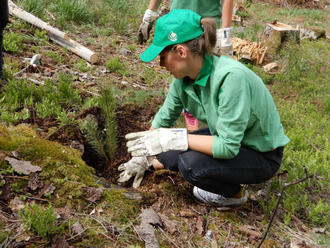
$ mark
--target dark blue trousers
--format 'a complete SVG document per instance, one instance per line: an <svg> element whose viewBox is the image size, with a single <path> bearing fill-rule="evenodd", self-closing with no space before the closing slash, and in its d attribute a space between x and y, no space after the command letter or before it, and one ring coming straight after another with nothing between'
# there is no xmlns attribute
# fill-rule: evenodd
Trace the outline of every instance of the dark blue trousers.
<svg viewBox="0 0 330 248"><path fill-rule="evenodd" d="M283 146L269 152L259 152L247 147L242 146L237 156L231 159L216 159L206 154L190 150L184 152L178 151L170 151L157 155L157 159L164 165L165 169L167 169L180 172L185 179L195 186L196 186L207 191L222 195L226 197L231 197L237 194L241 189L241 184L256 184L264 182L273 177L279 168L283 157ZM207 135L211 135L208 129L203 129L192 133L194 134Z"/></svg>

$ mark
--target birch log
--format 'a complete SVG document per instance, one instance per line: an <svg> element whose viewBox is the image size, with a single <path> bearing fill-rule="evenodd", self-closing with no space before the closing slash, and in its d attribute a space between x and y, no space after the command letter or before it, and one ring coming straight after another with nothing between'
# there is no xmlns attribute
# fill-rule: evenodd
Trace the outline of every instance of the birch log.
<svg viewBox="0 0 330 248"><path fill-rule="evenodd" d="M98 55L92 51L73 40L69 38L67 34L52 26L26 11L16 5L10 0L9 1L9 13L29 23L46 31L49 36L51 40L64 47L88 61L93 64L98 61Z"/></svg>

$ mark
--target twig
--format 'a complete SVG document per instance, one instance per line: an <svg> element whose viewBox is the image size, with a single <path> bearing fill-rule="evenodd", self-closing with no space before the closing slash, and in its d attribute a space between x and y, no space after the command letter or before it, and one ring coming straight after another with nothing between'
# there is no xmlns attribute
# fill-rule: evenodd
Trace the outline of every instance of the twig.
<svg viewBox="0 0 330 248"><path fill-rule="evenodd" d="M319 149L308 139L304 137L305 141L311 145L314 149L314 150L319 151Z"/></svg>
<svg viewBox="0 0 330 248"><path fill-rule="evenodd" d="M21 196L29 199L41 201L48 202L50 203L50 201L45 199L33 197L22 195Z"/></svg>
<svg viewBox="0 0 330 248"><path fill-rule="evenodd" d="M65 240L68 241L69 241L77 237L78 236L79 236L87 230L91 228L89 227L86 228L77 234Z"/></svg>
<svg viewBox="0 0 330 248"><path fill-rule="evenodd" d="M175 183L173 179L171 178L173 177L168 176L168 179L169 177L172 182L174 186L175 184Z"/></svg>
<svg viewBox="0 0 330 248"><path fill-rule="evenodd" d="M307 180L307 179L315 177L315 175L313 174L311 174L302 179L289 183L284 183L283 187L280 193L274 210L265 232L262 239L258 245L257 248L260 248L262 244L266 238L266 237L268 233L274 218L278 209L283 193L287 187L292 186Z"/></svg>
<svg viewBox="0 0 330 248"><path fill-rule="evenodd" d="M138 236L141 241L144 241L137 231L133 223L131 221L129 222L135 232Z"/></svg>
<svg viewBox="0 0 330 248"><path fill-rule="evenodd" d="M25 67L21 70L13 74L13 77L15 77L23 72L30 67L29 66L28 64L26 67Z"/></svg>
<svg viewBox="0 0 330 248"><path fill-rule="evenodd" d="M175 244L173 240L169 237L167 236L164 230L160 227L159 228L159 229L164 236L177 248L179 248L179 246Z"/></svg>

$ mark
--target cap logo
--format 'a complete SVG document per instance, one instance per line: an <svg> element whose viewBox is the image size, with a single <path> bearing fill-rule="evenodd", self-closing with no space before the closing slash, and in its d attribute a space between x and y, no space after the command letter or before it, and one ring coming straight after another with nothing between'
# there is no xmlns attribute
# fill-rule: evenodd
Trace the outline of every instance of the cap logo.
<svg viewBox="0 0 330 248"><path fill-rule="evenodd" d="M177 34L172 31L171 31L168 36L168 39L172 41L173 42L177 41Z"/></svg>

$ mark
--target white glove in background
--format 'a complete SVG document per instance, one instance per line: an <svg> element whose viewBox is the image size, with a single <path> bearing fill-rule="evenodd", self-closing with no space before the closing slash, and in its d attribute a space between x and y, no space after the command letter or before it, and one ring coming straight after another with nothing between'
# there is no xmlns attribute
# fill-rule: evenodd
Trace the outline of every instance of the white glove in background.
<svg viewBox="0 0 330 248"><path fill-rule="evenodd" d="M232 27L228 27L230 28L225 28L217 29L217 40L216 45L214 51L215 54L219 54L221 51L221 54L228 55L232 56L233 55L232 38L231 40Z"/></svg>
<svg viewBox="0 0 330 248"><path fill-rule="evenodd" d="M125 137L128 141L127 143L128 151L133 157L144 156L151 156L155 155L172 150L186 151L188 148L187 128L160 128L154 130L132 133L127 134Z"/></svg>
<svg viewBox="0 0 330 248"><path fill-rule="evenodd" d="M149 161L147 157L143 156L144 157L133 157L132 159L125 163L120 165L118 168L119 171L122 171L118 180L118 182L122 183L128 181L132 177L134 177L133 186L135 188L139 187L142 181L145 172L149 167L151 165L151 161Z"/></svg>
<svg viewBox="0 0 330 248"><path fill-rule="evenodd" d="M140 44L141 44L147 41L149 37L150 31L152 27L154 21L158 18L159 14L149 9L148 8L145 12L142 23L141 24L139 28L138 35L138 40Z"/></svg>

